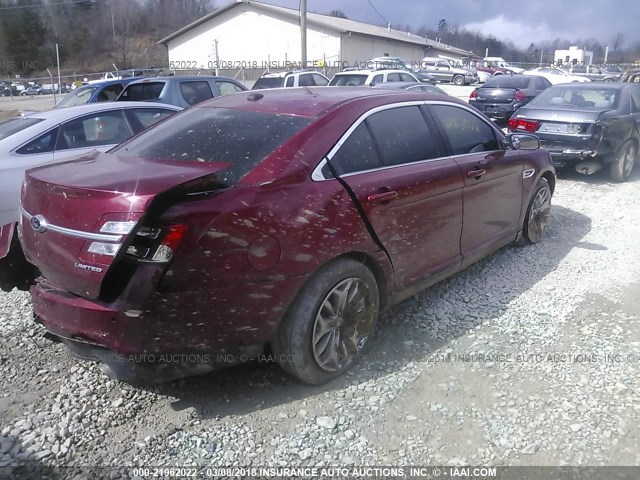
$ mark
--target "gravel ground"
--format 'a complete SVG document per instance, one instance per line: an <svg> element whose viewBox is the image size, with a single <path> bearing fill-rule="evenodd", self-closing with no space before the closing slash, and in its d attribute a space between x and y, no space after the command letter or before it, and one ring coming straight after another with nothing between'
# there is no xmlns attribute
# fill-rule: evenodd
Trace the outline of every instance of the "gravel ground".
<svg viewBox="0 0 640 480"><path fill-rule="evenodd" d="M558 183L548 235L542 243L532 247L503 249L458 275L393 308L386 314L365 361L345 376L322 387L303 386L285 376L275 364L255 363L148 389L134 388L105 377L96 365L71 359L63 347L42 340L42 328L32 322L28 293L16 291L0 294L0 459L0 478L18 464L131 466L220 465L464 465L640 465L640 252L637 247L640 230L638 219L640 174L625 185L609 184L604 177L585 178L568 173Z"/></svg>

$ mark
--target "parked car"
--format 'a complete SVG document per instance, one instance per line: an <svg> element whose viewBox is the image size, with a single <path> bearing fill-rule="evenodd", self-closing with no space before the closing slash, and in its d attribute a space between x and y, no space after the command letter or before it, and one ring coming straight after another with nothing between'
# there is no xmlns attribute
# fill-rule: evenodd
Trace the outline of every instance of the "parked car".
<svg viewBox="0 0 640 480"><path fill-rule="evenodd" d="M484 83L482 87L476 89L470 93L469 103L485 114L496 122L505 123L513 114L519 108L525 105L541 92L552 85L545 77L522 75L499 75L492 77Z"/></svg>
<svg viewBox="0 0 640 480"><path fill-rule="evenodd" d="M185 108L214 97L246 91L246 87L234 79L216 76L170 76L166 77L152 77L134 81L128 84L117 99L117 101L149 101L170 104Z"/></svg>
<svg viewBox="0 0 640 480"><path fill-rule="evenodd" d="M168 352L226 352L225 361L256 357L267 343L285 370L305 383L320 384L343 373L357 361L374 331L380 311L513 242L540 242L544 233L556 176L549 156L533 135L507 136L468 104L447 96L369 88L277 89L221 97L185 110L106 154L94 153L76 161L27 171L22 197L21 240L28 259L37 265L44 276L31 291L36 319L74 352L106 363L110 374L129 381L185 376L187 365L134 361L129 355ZM212 367L207 364L194 371L200 373Z"/></svg>
<svg viewBox="0 0 640 480"><path fill-rule="evenodd" d="M640 69L636 69L634 70L630 70L628 71L624 74L623 75L620 80L623 82L634 83L640 83Z"/></svg>
<svg viewBox="0 0 640 480"><path fill-rule="evenodd" d="M253 90L270 88L291 87L298 87L325 86L329 84L329 79L319 72L311 70L303 71L292 71L273 73L267 73L262 76L254 83Z"/></svg>
<svg viewBox="0 0 640 480"><path fill-rule="evenodd" d="M411 66L398 57L383 56L374 58L365 62L361 66L362 69L387 69L404 70L409 72L418 79L418 81L435 85L439 82L436 78L424 69Z"/></svg>
<svg viewBox="0 0 640 480"><path fill-rule="evenodd" d="M32 279L24 275L24 264L15 233L15 225L19 218L19 206L20 192L25 170L45 164L58 163L94 150L106 151L126 139L181 109L170 105L135 102L114 104L93 104L35 113L29 116L13 118L0 124L0 150L3 160L0 164L0 260L0 284L12 286L14 282L24 282Z"/></svg>
<svg viewBox="0 0 640 480"><path fill-rule="evenodd" d="M410 72L402 70L371 69L373 70L347 70L342 72L336 73L329 83L329 86L366 86L375 85L380 83L393 82L419 82L418 78Z"/></svg>
<svg viewBox="0 0 640 480"><path fill-rule="evenodd" d="M448 95L445 91L438 87L434 85L426 84L422 82L387 82L374 85L373 88L380 88L396 90L404 90L412 92L420 91L425 92L444 95Z"/></svg>
<svg viewBox="0 0 640 480"><path fill-rule="evenodd" d="M620 182L628 179L638 158L638 147L640 143L640 85L617 82L613 83L593 83L586 84L567 84L554 86L544 91L528 104L517 111L509 122L509 129L513 132L522 131L536 134L540 139L543 147L548 150L557 166L573 165L578 172L592 174L604 167L608 169L612 179Z"/></svg>
<svg viewBox="0 0 640 480"><path fill-rule="evenodd" d="M590 82L590 79L582 76L572 75L560 69L548 67L540 67L522 72L526 75L534 75L541 76L545 78L554 85L559 84L577 82L583 83L584 82Z"/></svg>
<svg viewBox="0 0 640 480"><path fill-rule="evenodd" d="M508 74L513 74L514 72L512 70L494 65L491 65L490 63L483 60L472 60L469 65L472 70L478 75L480 84L485 82L490 77L495 75Z"/></svg>
<svg viewBox="0 0 640 480"><path fill-rule="evenodd" d="M30 96L41 95L42 93L42 87L33 85L35 86L30 86L24 90L20 92L21 97L22 96Z"/></svg>
<svg viewBox="0 0 640 480"><path fill-rule="evenodd" d="M522 74L526 69L512 65L501 57L484 57L483 61L489 67L500 69L495 72L500 71L500 73L505 73Z"/></svg>
<svg viewBox="0 0 640 480"><path fill-rule="evenodd" d="M124 79L114 80L91 84L73 89L73 91L64 96L55 106L55 109L92 103L106 102L115 101L121 93L125 86L135 80L135 78L126 78Z"/></svg>
<svg viewBox="0 0 640 480"><path fill-rule="evenodd" d="M444 82L450 82L459 85L465 85L479 82L478 81L477 74L469 70L464 69L452 66L448 60L435 57L425 57L421 64L424 71L432 75L438 80Z"/></svg>
<svg viewBox="0 0 640 480"><path fill-rule="evenodd" d="M578 65L568 69L568 73L575 76L582 76L594 81L602 81L609 82L618 81L622 75L620 72L612 72L600 67L592 65Z"/></svg>

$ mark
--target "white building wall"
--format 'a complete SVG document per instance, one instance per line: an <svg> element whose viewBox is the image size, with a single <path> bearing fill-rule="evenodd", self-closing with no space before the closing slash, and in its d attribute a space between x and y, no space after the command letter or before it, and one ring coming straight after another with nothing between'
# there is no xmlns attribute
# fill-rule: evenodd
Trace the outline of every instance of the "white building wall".
<svg viewBox="0 0 640 480"><path fill-rule="evenodd" d="M424 56L425 47L417 45L404 44L390 40L352 34L343 34L343 41L342 62L348 62L351 66L355 62L363 62L373 58L385 56L398 57L407 62L420 62Z"/></svg>
<svg viewBox="0 0 640 480"><path fill-rule="evenodd" d="M593 52L584 50L574 46L573 46L568 49L555 50L554 60L558 63L580 63L584 62L585 65L590 65L593 61Z"/></svg>
<svg viewBox="0 0 640 480"><path fill-rule="evenodd" d="M297 23L286 17L278 18L258 12L247 6L241 5L194 28L169 42L168 51L170 66L178 70L185 69L212 69L216 60L215 45L217 39L217 49L220 68L266 68L269 61L272 68L283 67L286 61L301 62L300 29ZM340 34L334 31L324 31L310 24L307 33L307 57L309 62L322 60L335 61L339 59L340 51Z"/></svg>

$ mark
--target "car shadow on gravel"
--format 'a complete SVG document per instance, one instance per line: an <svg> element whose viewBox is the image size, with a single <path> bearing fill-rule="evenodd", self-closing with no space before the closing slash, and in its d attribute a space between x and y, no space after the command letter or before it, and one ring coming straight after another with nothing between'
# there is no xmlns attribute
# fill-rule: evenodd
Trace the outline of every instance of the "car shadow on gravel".
<svg viewBox="0 0 640 480"><path fill-rule="evenodd" d="M560 179L574 181L582 182L593 185L607 185L616 186L621 184L612 180L611 179L607 167L591 175L586 175L579 173L572 167L557 168L557 174ZM640 162L634 168L629 179L624 183L640 183Z"/></svg>
<svg viewBox="0 0 640 480"><path fill-rule="evenodd" d="M174 410L194 409L199 418L204 419L246 414L318 396L351 385L361 383L401 371L412 362L419 362L479 325L497 318L509 308L509 304L557 268L558 264L575 248L581 248L581 240L591 229L591 219L580 213L560 206L554 206L545 239L541 243L521 248L510 246L502 249L449 279L424 291L387 311L380 320L378 331L362 361L346 374L322 386L306 386L287 376L274 362L255 362L153 387L154 392L175 398L171 405ZM599 246L589 244L594 250Z"/></svg>

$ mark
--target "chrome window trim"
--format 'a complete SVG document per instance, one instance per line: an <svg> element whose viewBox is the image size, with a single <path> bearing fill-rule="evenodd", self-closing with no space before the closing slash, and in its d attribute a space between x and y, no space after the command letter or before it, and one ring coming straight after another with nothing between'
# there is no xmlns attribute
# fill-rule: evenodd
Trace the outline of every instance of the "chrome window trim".
<svg viewBox="0 0 640 480"><path fill-rule="evenodd" d="M471 113L491 128L496 134L497 140L503 139L505 134L489 121L484 118L470 107L440 100L418 100L401 102L379 106L367 111L358 118L340 138L325 157L319 162L312 172L311 177L312 181L320 181L335 180L334 176L328 178L323 175L322 170L325 166L348 139L355 129L370 116L376 113L394 108L398 108L410 106L433 105L442 105L456 107ZM384 170L416 164L420 164L450 158L463 158L469 155L477 155L480 153L489 153L501 150L493 150L485 152L478 152L456 155L452 155L419 161L406 163L350 172L340 176L345 177L363 173L369 173L380 170Z"/></svg>
<svg viewBox="0 0 640 480"><path fill-rule="evenodd" d="M87 240L105 242L121 242L123 235L101 234L76 230L47 223L47 231L50 231L64 235L70 236ZM21 206L20 209L23 216L29 221L34 216L29 213Z"/></svg>

